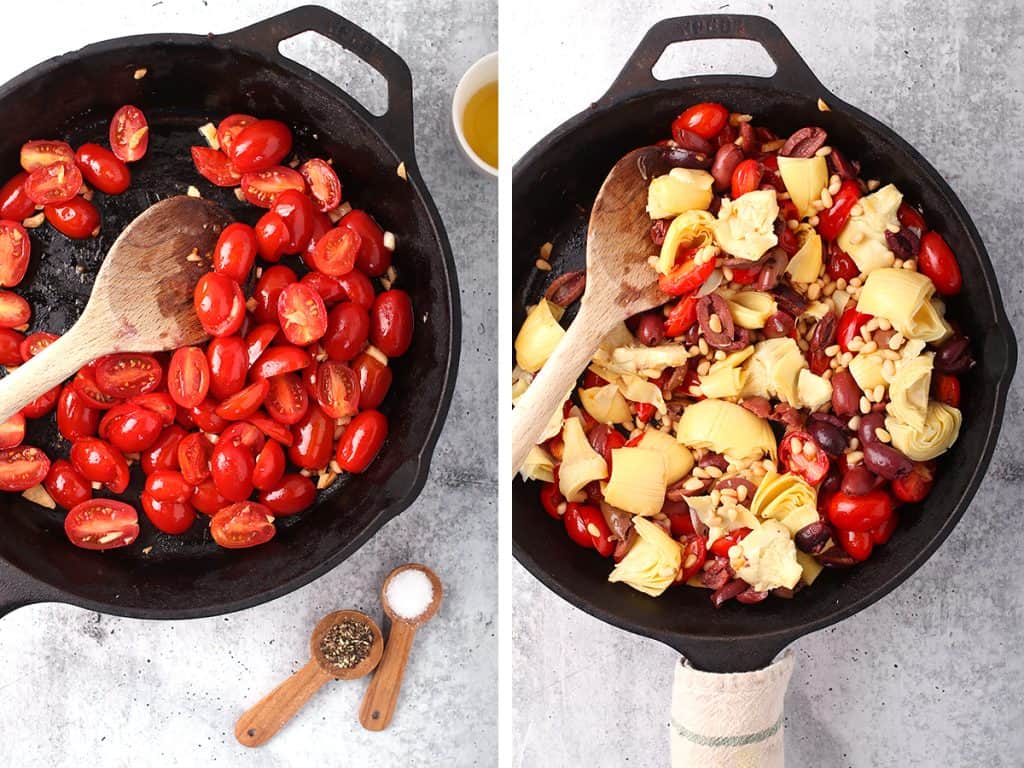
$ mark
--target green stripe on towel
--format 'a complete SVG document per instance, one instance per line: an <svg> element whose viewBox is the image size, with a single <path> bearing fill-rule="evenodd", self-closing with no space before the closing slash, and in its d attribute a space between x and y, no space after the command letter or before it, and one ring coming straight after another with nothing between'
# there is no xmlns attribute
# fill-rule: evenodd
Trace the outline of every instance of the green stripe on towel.
<svg viewBox="0 0 1024 768"><path fill-rule="evenodd" d="M732 748L754 744L765 741L775 735L782 727L783 717L782 714L772 726L761 731L750 734L731 736L707 736L693 732L673 719L672 724L678 734L689 741L700 746L711 747L728 747Z"/></svg>

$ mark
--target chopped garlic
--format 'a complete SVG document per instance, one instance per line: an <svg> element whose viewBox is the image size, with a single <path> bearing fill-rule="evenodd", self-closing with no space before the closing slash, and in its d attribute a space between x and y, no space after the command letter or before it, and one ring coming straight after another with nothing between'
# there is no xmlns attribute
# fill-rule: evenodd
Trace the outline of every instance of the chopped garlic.
<svg viewBox="0 0 1024 768"><path fill-rule="evenodd" d="M217 130L211 121L203 125L198 128L198 130L205 140L210 148L216 150L220 150L220 144L217 135Z"/></svg>

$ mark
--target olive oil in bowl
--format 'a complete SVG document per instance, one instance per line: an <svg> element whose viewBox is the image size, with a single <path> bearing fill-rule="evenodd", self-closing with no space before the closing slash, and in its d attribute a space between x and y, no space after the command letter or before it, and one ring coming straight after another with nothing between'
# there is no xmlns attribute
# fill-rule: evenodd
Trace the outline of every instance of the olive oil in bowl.
<svg viewBox="0 0 1024 768"><path fill-rule="evenodd" d="M498 81L493 81L486 84L474 93L467 102L463 113L462 126L465 138L472 151L485 163L496 170L498 166Z"/></svg>

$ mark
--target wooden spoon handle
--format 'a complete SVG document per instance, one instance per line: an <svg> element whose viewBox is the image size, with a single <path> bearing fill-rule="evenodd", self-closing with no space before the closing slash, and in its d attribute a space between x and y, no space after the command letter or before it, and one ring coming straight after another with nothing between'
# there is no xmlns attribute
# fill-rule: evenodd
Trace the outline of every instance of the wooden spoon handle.
<svg viewBox="0 0 1024 768"><path fill-rule="evenodd" d="M555 410L561 406L579 376L593 356L601 341L620 319L607 311L595 310L594 305L583 302L578 314L554 352L517 403L512 415L511 427L512 445L512 474L518 472Z"/></svg>
<svg viewBox="0 0 1024 768"><path fill-rule="evenodd" d="M377 668L364 696L359 714L360 723L368 730L380 731L386 728L392 719L397 702L407 660L417 629L403 622L393 622L381 663Z"/></svg>
<svg viewBox="0 0 1024 768"><path fill-rule="evenodd" d="M4 422L32 401L61 383L85 364L108 351L102 338L80 320L62 336L36 355L0 380L0 422Z"/></svg>
<svg viewBox="0 0 1024 768"><path fill-rule="evenodd" d="M324 684L333 678L323 670L315 660L310 660L307 664L278 686L240 717L236 724L235 731L236 738L243 746L254 747L262 745L275 735Z"/></svg>

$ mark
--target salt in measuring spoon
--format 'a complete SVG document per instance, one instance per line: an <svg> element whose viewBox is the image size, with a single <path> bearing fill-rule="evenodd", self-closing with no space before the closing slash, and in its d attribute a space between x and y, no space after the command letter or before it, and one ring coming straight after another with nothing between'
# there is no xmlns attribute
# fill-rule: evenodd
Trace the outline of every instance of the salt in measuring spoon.
<svg viewBox="0 0 1024 768"><path fill-rule="evenodd" d="M358 718L365 729L378 731L385 729L391 721L395 709L408 656L417 630L433 617L442 598L442 585L436 574L426 566L419 564L407 564L392 571L386 579L382 587L382 602L385 613L391 620L391 628L383 657L365 693ZM395 609L396 607L408 613L406 599L396 600L394 607L389 600L389 588L401 574L411 570L419 571L428 578L431 588L430 597L422 611L414 617L404 616ZM409 587L414 590L417 585L413 582ZM403 577L397 584L404 582L408 577ZM410 592L412 601L417 596Z"/></svg>

